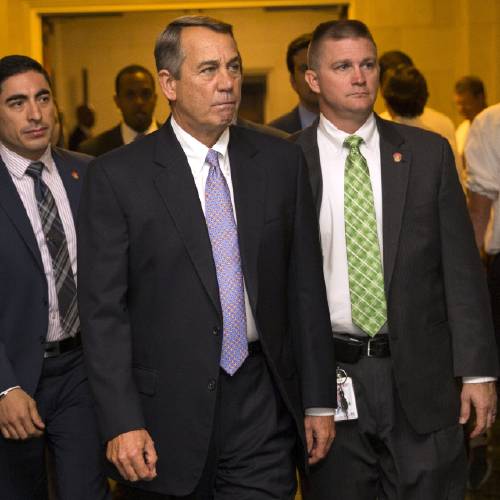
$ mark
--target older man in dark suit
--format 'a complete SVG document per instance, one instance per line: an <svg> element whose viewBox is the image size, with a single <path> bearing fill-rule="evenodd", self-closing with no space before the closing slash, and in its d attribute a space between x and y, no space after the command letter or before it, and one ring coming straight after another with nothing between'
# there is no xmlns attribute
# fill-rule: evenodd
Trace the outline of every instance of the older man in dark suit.
<svg viewBox="0 0 500 500"><path fill-rule="evenodd" d="M155 52L161 87L172 108L172 117L158 132L96 160L89 169L79 217L79 273L84 346L102 431L115 479L129 481L142 491L140 498L157 498L226 499L257 500L295 497L295 463L317 463L326 453L333 438L334 362L316 219L301 149L283 140L230 124L240 99L241 63L231 26L207 17L189 16L174 20L158 38Z"/></svg>
<svg viewBox="0 0 500 500"><path fill-rule="evenodd" d="M324 269L337 358L346 375L353 379L358 417L337 423L337 437L327 458L313 469L310 480L305 481L304 495L307 500L370 500L463 499L466 474L462 426L470 417L472 407L476 409L475 436L491 425L496 415L495 379L498 365L485 283L451 150L446 140L433 133L379 119L373 112L379 79L376 47L368 28L357 20L326 22L315 29L309 51L308 83L319 96L321 114L318 122L295 138L305 151L319 219Z"/></svg>
<svg viewBox="0 0 500 500"><path fill-rule="evenodd" d="M48 494L45 457L49 457L54 467L56 497L62 500L99 500L108 498L108 489L103 472L103 452L98 437L94 411L83 362L76 297L76 238L74 224L85 168L90 158L49 146L56 116L48 75L38 62L24 56L6 56L0 60L0 241L0 440L0 497L11 500L46 499Z"/></svg>

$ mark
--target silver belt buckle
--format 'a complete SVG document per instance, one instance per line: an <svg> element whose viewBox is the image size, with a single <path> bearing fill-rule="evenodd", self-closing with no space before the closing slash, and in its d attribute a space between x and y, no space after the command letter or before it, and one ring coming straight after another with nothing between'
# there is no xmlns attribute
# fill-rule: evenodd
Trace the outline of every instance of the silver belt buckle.
<svg viewBox="0 0 500 500"><path fill-rule="evenodd" d="M367 357L372 357L371 350L371 344L373 340L373 338L371 338L368 340L367 349Z"/></svg>

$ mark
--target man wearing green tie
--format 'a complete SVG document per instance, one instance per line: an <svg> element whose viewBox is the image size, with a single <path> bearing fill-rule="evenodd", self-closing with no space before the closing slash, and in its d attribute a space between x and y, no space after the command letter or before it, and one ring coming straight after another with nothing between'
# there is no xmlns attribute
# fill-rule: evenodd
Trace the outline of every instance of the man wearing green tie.
<svg viewBox="0 0 500 500"><path fill-rule="evenodd" d="M305 500L417 500L464 499L466 461L461 424L475 417L474 436L491 426L496 416L495 380L498 368L486 288L452 154L448 141L434 133L381 120L373 111L379 80L376 45L367 27L357 20L324 22L315 29L309 48L307 82L320 99L320 120L295 137L306 155L319 221L331 323L342 377L338 378L340 406L348 418L337 423L337 437L326 460L313 467L311 476L302 481ZM348 394L346 379L354 385L353 395Z"/></svg>

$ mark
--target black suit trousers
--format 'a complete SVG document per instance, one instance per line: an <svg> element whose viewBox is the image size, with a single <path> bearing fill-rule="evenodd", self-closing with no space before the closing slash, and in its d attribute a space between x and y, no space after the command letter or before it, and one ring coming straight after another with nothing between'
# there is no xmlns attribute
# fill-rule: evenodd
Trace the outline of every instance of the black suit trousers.
<svg viewBox="0 0 500 500"><path fill-rule="evenodd" d="M392 362L391 358L362 358L357 364L338 363L353 380L359 417L355 420L338 422L336 428L336 438L326 459L310 469L310 476L303 481L303 500L463 500L465 493L466 459L462 426L458 424L425 434L418 434L411 426L401 405L394 382Z"/></svg>
<svg viewBox="0 0 500 500"><path fill-rule="evenodd" d="M293 500L296 491L295 462L296 430L291 415L287 410L272 378L263 354L256 354L249 357L232 378L221 370L218 391L213 430L207 458L202 476L195 490L191 495L180 497L166 496L140 490L124 485L118 485L114 500L270 500L274 499Z"/></svg>
<svg viewBox="0 0 500 500"><path fill-rule="evenodd" d="M20 441L6 440L0 437L0 497L10 500L45 500L47 496L47 469L51 469L58 500L106 500L110 498L107 482L103 474L103 465L104 451L99 443L92 399L86 377L81 348L56 357L45 359L39 383L34 397L40 415L46 426L43 437ZM46 465L47 456L51 467Z"/></svg>

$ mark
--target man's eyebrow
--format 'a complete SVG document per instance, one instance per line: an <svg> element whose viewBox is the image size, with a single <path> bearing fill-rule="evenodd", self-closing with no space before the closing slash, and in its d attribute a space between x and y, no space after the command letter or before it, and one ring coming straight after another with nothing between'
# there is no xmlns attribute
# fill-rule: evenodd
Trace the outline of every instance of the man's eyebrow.
<svg viewBox="0 0 500 500"><path fill-rule="evenodd" d="M27 100L27 95L23 94L15 94L8 97L5 102L8 103L14 101L23 100Z"/></svg>
<svg viewBox="0 0 500 500"><path fill-rule="evenodd" d="M203 61L198 64L198 68L209 65L210 66L214 65L217 66L221 63L220 62L219 60L206 60L204 61Z"/></svg>
<svg viewBox="0 0 500 500"><path fill-rule="evenodd" d="M48 95L52 94L51 93L49 89L41 89L41 90L37 92L35 96L36 98Z"/></svg>
<svg viewBox="0 0 500 500"><path fill-rule="evenodd" d="M28 96L25 94L15 94L8 97L5 102L8 103L14 101L23 100L27 100ZM37 98L46 95L50 95L50 91L47 89L42 89L36 93L35 97Z"/></svg>

